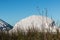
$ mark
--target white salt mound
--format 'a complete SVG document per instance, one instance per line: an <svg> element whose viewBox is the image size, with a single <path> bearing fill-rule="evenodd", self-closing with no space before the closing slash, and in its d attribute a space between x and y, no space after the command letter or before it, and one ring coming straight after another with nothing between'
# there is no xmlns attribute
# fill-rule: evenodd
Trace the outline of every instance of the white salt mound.
<svg viewBox="0 0 60 40"><path fill-rule="evenodd" d="M24 32L28 32L29 29L33 28L37 30L39 32L43 30L44 28L44 31L49 30L53 32L56 32L57 27L56 26L54 20L53 20L50 18L43 16L37 15L33 15L28 17L27 17L16 23L12 30L9 31L12 32L17 32L17 30L21 31L22 30Z"/></svg>

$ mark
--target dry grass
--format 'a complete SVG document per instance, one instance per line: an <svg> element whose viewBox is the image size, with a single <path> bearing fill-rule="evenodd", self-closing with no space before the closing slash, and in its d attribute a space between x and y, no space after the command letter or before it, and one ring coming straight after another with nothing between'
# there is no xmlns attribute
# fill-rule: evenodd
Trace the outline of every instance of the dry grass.
<svg viewBox="0 0 60 40"><path fill-rule="evenodd" d="M14 34L13 32L11 36L7 31L7 33L3 32L0 32L0 40L60 40L60 34L57 29L57 33L55 34L47 32L48 33L42 32L37 32L37 31L33 29L33 31L29 30L27 33L27 34L20 32L16 33L19 35Z"/></svg>

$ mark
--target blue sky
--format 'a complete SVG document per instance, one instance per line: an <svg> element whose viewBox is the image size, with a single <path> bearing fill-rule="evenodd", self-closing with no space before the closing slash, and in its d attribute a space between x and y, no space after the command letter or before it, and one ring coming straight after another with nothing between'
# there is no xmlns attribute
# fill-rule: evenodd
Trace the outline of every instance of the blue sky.
<svg viewBox="0 0 60 40"><path fill-rule="evenodd" d="M39 15L39 12L38 12L36 7L39 6L40 12L43 10L45 9L43 8L47 8L48 12L47 16L48 14L48 17L51 17L52 15L52 17L55 21L60 20L60 0L0 0L0 19L1 19L12 25L15 25L16 22L28 16L33 15ZM44 12L45 12L45 11L44 10ZM44 14L45 16L45 13Z"/></svg>

